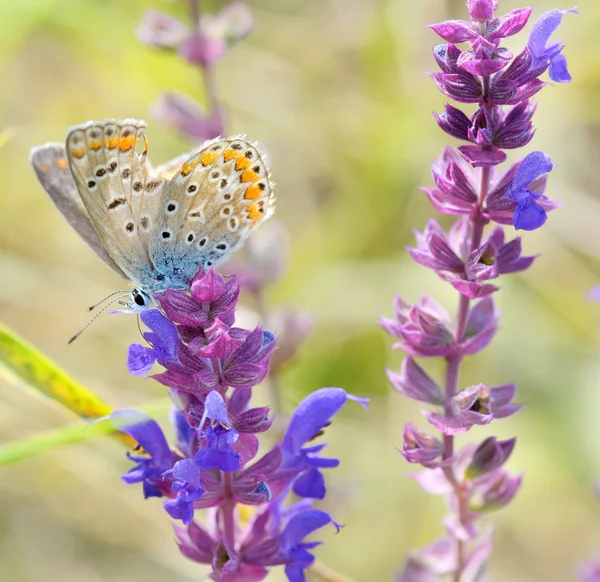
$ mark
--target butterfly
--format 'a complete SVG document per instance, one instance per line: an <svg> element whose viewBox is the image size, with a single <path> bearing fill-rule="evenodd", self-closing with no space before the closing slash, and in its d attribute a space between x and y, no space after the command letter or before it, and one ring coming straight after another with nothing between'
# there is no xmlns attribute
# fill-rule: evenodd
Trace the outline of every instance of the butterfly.
<svg viewBox="0 0 600 582"><path fill-rule="evenodd" d="M65 144L51 143L32 148L30 159L39 181L54 203L73 228L107 265L136 286L128 294L127 308L133 311L144 310L153 304L155 296L169 289L185 289L201 266L206 269L217 264L242 245L251 231L272 214L274 199L270 174L256 145L239 136L209 141L189 154L178 157L153 170L147 159L148 143L144 134L146 122L133 119L92 121L69 128Z"/></svg>

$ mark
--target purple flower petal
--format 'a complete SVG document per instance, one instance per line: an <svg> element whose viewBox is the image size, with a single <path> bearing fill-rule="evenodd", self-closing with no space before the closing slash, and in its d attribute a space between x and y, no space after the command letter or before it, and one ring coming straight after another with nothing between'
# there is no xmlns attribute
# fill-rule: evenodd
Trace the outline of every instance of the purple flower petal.
<svg viewBox="0 0 600 582"><path fill-rule="evenodd" d="M494 166L503 163L506 159L506 154L498 149L482 149L480 146L472 145L462 146L457 148L464 159L474 167L481 167Z"/></svg>
<svg viewBox="0 0 600 582"><path fill-rule="evenodd" d="M313 532L330 523L334 523L329 514L320 510L306 510L292 517L284 529L281 536L281 550L284 554L288 552L298 545L302 540Z"/></svg>
<svg viewBox="0 0 600 582"><path fill-rule="evenodd" d="M527 155L523 160L516 171L510 187L509 192L519 193L526 189L529 185L541 176L549 172L553 169L551 158L547 155L540 151L536 151ZM515 201L520 201L514 196L510 196Z"/></svg>
<svg viewBox="0 0 600 582"><path fill-rule="evenodd" d="M556 82L565 83L569 83L572 79L567 67L567 60L564 55L560 54L552 60L549 70L549 75L552 80Z"/></svg>
<svg viewBox="0 0 600 582"><path fill-rule="evenodd" d="M226 405L222 396L217 391L211 391L205 398L204 411L199 427L201 430L208 418L211 421L216 421L226 426L231 426L231 423L229 419Z"/></svg>
<svg viewBox="0 0 600 582"><path fill-rule="evenodd" d="M299 476L294 482L293 487L293 491L298 497L316 499L325 499L326 491L325 481L322 473L317 468L313 466Z"/></svg>
<svg viewBox="0 0 600 582"><path fill-rule="evenodd" d="M541 227L547 220L547 213L535 203L535 201L530 198L517 206L513 216L513 223L516 230L521 230L532 231Z"/></svg>
<svg viewBox="0 0 600 582"><path fill-rule="evenodd" d="M554 9L543 14L537 19L532 28L528 40L527 45L534 57L538 58L543 57L546 51L546 47L551 36L560 24L562 20L563 10Z"/></svg>
<svg viewBox="0 0 600 582"><path fill-rule="evenodd" d="M131 436L152 458L157 466L162 467L166 470L170 468L172 454L167 441L162 430L157 422L147 415L139 411L128 409L120 409L112 412L110 416L111 423L119 430Z"/></svg>
<svg viewBox="0 0 600 582"><path fill-rule="evenodd" d="M127 368L130 374L136 376L144 376L151 370L158 357L157 351L151 348L134 343L129 346L127 360Z"/></svg>
<svg viewBox="0 0 600 582"><path fill-rule="evenodd" d="M147 45L155 48L172 49L177 47L186 38L188 31L185 25L180 21L168 15L156 10L148 10L143 15L142 22L137 30L137 35L140 41Z"/></svg>
<svg viewBox="0 0 600 582"><path fill-rule="evenodd" d="M297 407L291 418L283 440L283 449L292 452L299 452L302 446L317 434L343 406L348 398L348 393L340 388L323 388L314 392L304 399Z"/></svg>

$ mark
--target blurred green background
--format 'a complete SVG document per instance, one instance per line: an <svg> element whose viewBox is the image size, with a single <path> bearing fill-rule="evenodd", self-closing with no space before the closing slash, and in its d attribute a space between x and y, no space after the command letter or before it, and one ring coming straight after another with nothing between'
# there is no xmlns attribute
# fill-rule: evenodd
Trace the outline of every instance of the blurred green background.
<svg viewBox="0 0 600 582"><path fill-rule="evenodd" d="M244 132L266 145L277 187L277 218L291 233L289 271L269 295L269 305L291 304L314 316L317 326L281 380L288 411L307 393L323 386L338 386L373 399L369 415L350 404L327 432L331 452L341 457L341 468L329 473L330 494L325 505L346 528L337 536L324 532L318 558L360 582L387 581L409 548L424 545L442 533L443 502L422 492L406 475L411 470L398 453L403 423L410 419L425 428L418 406L391 392L383 367L398 368L402 357L376 323L380 314L390 315L395 292L412 301L427 290L454 313L457 294L433 274L413 265L404 249L434 212L418 186L431 184L430 165L448 141L430 115L446 103L425 72L434 69L430 48L439 41L425 24L467 14L462 0L258 0L250 2L257 22L256 31L216 66L218 94L229 115L229 132ZM490 347L464 365L460 385L517 383L524 410L515 417L473 430L461 442L491 435L519 438L508 468L526 475L522 491L509 507L493 516L496 546L490 566L493 580L563 582L573 579L574 565L600 551L600 507L591 486L600 475L599 305L588 302L586 292L600 280L600 207L598 171L600 164L600 4L594 0L579 1L580 16L566 16L557 36L564 42L574 80L571 85L546 87L539 96L535 138L525 151L544 149L556 164L546 194L565 203L540 231L524 234L526 254L542 254L530 271L503 279L496 299L502 312L501 329ZM123 285L74 234L40 188L28 163L28 149L46 141L61 141L70 125L104 117L148 117L148 109L167 88L203 98L198 72L169 54L149 50L133 34L145 9L155 8L186 17L183 5L152 0L0 0L0 128L13 134L0 151L0 319L115 406L136 406L165 395L159 384L128 376L125 366L126 347L140 336L133 317L104 317L70 347L65 341L87 321L86 307ZM143 501L139 487L126 487L118 478L129 467L122 448L103 438L0 468L0 580L10 582L203 581L199 568L178 555L168 518L156 500ZM74 422L77 418L33 392L0 377L0 442L6 443ZM191 148L169 128L149 119L150 156L156 164ZM533 17L557 6L554 0L538 0ZM507 43L516 50L526 42L526 32ZM502 0L503 12L523 5L516 0ZM257 402L268 400L266 388L256 390ZM283 579L276 570L268 580Z"/></svg>

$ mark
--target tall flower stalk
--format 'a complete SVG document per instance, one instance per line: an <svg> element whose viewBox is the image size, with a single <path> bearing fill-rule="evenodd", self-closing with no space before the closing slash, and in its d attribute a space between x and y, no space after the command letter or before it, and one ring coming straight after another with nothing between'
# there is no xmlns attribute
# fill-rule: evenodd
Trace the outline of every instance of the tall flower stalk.
<svg viewBox="0 0 600 582"><path fill-rule="evenodd" d="M282 437L259 458L259 435L270 430L273 422L268 407L252 407L252 391L266 378L276 345L276 336L260 327L248 330L234 326L239 287L235 277L223 278L211 269L207 273L201 269L192 282L188 291L168 290L159 299L160 309L142 312L141 321L150 330L143 333L148 345L130 345L127 364L131 375L147 375L157 362L164 370L150 377L167 387L175 406L171 419L176 429L176 447L170 447L158 423L141 413L131 410L119 410L111 415L113 424L138 442L138 448L128 456L135 466L122 478L128 484L141 483L145 498L161 497L166 512L180 524L175 527L176 540L183 555L211 568L211 579L220 582L257 582L264 579L272 566L284 566L289 582L304 582L306 569L315 563L312 551L320 542L304 541L307 536L328 524L341 528L326 511L312 508L313 500L323 500L326 494L324 471L336 467L340 461L322 456L325 444L318 441L327 426L349 399L366 406L366 400L350 395L340 388L323 388L312 393L301 402L291 416ZM201 509L209 509L202 521L199 514Z"/></svg>
<svg viewBox="0 0 600 582"><path fill-rule="evenodd" d="M175 527L176 542L184 556L210 569L210 579L219 582L260 582L274 566L283 566L289 582L305 582L305 570L311 569L324 580L340 580L339 574L316 563L312 551L321 543L304 539L328 524L341 528L327 512L312 507L314 501L326 498L325 470L337 467L339 460L322 456L326 444L318 441L328 425L349 399L366 407L366 399L356 397L339 388L321 388L302 400L288 420L273 431L274 418L269 408L251 405L253 391L271 374L273 399L279 410L280 388L276 385L278 368L293 356L308 327L300 314L287 312L279 323L279 337L259 326L252 330L234 326L241 285L251 292L264 323L268 319L263 290L280 276L286 259L274 248L264 252L251 240L246 264L230 263L225 276L200 269L187 290L168 290L158 298L159 309L142 312L141 321L150 330L142 333L148 345L131 344L126 365L132 375L146 376L157 363L164 369L151 377L167 387L174 404L171 420L176 430L176 444L171 447L157 422L135 410L119 410L110 415L114 425L137 441L138 447L128 455L134 466L123 478L124 483L142 485L144 498L162 497L164 510L178 523ZM252 29L252 15L244 3L233 1L213 16L203 13L200 0L186 0L191 18L191 26L158 11L147 11L137 33L141 40L152 47L172 51L200 69L207 97L204 111L188 96L167 92L154 107L154 114L199 144L223 133L224 115L217 100L213 74L213 64ZM260 442L268 451L258 457ZM271 436L260 440L258 435L271 431ZM263 227L281 238L276 228Z"/></svg>
<svg viewBox="0 0 600 582"><path fill-rule="evenodd" d="M429 221L423 232L416 232L416 246L408 250L415 262L434 271L460 293L455 320L429 295L422 296L414 306L397 296L393 318L380 320L384 329L399 340L394 346L408 353L399 372L386 371L395 391L434 407L423 412L428 422L442 434L435 436L409 423L404 427L402 453L407 462L419 464L425 469L412 477L429 493L446 495L451 513L443 520L447 533L443 538L409 555L397 579L401 582L430 582L441 579L462 582L481 580L492 548L491 529L482 525L481 518L491 510L506 506L516 495L523 476L511 476L503 467L515 447L515 439L500 441L494 437L456 449L455 438L475 425L484 425L517 412L521 407L513 402L517 386L511 383L491 388L482 383L461 388L460 371L465 357L478 353L490 343L498 327L498 315L492 295L500 289L489 281L530 267L536 257L522 256L520 237L507 241L501 225L486 233L485 228L490 222L532 232L547 221L547 212L559 206L544 195L547 174L554 168L550 156L536 150L501 172L499 167L508 159L505 150L526 147L534 135L532 120L537 105L531 100L547 83L539 78L548 71L551 81L562 83L571 81L561 43L549 39L567 11L553 10L544 14L533 24L525 48L515 56L501 44L504 38L517 34L527 25L532 8L519 9L497 17L498 0L467 0L470 21L452 20L430 26L446 43L434 47L433 54L440 71L431 75L441 93L455 102L474 105L475 111L469 115L449 103L435 118L442 131L466 143L454 149L448 146L433 167L434 187L423 189L436 211L458 217L447 232L434 220ZM414 358L444 358L446 375L440 386Z"/></svg>

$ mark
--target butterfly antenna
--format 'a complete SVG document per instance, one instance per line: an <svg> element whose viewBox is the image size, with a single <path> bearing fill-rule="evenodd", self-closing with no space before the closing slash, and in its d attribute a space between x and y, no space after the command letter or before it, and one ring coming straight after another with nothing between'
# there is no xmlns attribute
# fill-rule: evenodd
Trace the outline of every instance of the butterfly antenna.
<svg viewBox="0 0 600 582"><path fill-rule="evenodd" d="M148 344L148 346L152 347L152 346L149 341L145 338L144 333L142 329L140 324L141 318L139 312L137 315L137 324L140 335L144 341Z"/></svg>
<svg viewBox="0 0 600 582"><path fill-rule="evenodd" d="M112 293L105 297L97 303L89 307L88 306L88 311L91 311L109 299L115 296L120 294L121 295L128 293L128 290L120 290Z"/></svg>
<svg viewBox="0 0 600 582"><path fill-rule="evenodd" d="M120 299L122 297L125 295L121 295L121 296L116 298L109 302L98 312L96 314L85 326L68 341L68 345L74 342L92 323L111 305Z"/></svg>

